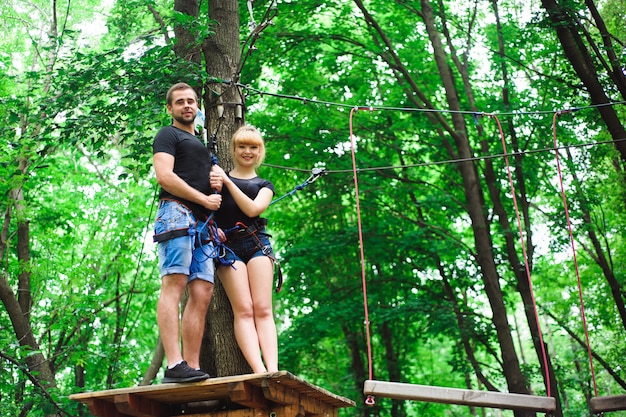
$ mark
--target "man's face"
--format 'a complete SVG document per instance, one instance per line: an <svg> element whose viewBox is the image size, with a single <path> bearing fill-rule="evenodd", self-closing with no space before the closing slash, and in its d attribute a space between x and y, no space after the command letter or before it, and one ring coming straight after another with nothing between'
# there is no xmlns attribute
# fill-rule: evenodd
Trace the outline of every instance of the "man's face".
<svg viewBox="0 0 626 417"><path fill-rule="evenodd" d="M196 100L196 96L194 91L190 89L185 89L183 90L177 90L172 93L172 103L167 105L167 109L170 115L178 122L183 125L190 125L194 123L198 108L198 104Z"/></svg>

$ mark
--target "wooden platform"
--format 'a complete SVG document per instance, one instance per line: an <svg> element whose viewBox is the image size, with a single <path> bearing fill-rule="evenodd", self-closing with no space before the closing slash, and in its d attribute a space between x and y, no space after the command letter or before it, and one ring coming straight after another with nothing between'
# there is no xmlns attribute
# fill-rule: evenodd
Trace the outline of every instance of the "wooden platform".
<svg viewBox="0 0 626 417"><path fill-rule="evenodd" d="M440 387L381 381L367 380L364 384L364 394L396 399L453 404L502 409L524 410L548 412L556 410L556 398L519 394Z"/></svg>
<svg viewBox="0 0 626 417"><path fill-rule="evenodd" d="M260 416L299 417L317 416L324 417L337 417L339 408L355 406L354 401L331 393L313 385L285 371L280 371L274 373L242 375L209 379L201 382L151 385L75 394L69 398L86 404L93 415L97 417L170 417L174 416L215 417L256 417Z"/></svg>
<svg viewBox="0 0 626 417"><path fill-rule="evenodd" d="M593 397L590 400L590 407L592 411L596 414L613 411L626 410L626 395L613 395L615 396Z"/></svg>

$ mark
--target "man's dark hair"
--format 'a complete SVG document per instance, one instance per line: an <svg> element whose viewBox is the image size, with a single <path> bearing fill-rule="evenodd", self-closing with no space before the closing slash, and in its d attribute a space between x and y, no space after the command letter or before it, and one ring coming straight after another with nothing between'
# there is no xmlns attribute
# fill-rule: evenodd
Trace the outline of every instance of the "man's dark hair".
<svg viewBox="0 0 626 417"><path fill-rule="evenodd" d="M192 87L186 83L180 83L174 84L168 91L166 95L166 103L169 105L173 104L172 103L172 94L174 91L190 89L190 90L194 91L194 95L196 96L196 101L198 100L197 95Z"/></svg>

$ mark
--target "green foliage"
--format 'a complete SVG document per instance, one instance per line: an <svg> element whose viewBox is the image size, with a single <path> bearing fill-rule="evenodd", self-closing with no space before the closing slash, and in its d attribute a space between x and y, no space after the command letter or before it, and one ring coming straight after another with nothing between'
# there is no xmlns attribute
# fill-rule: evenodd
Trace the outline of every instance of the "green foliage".
<svg viewBox="0 0 626 417"><path fill-rule="evenodd" d="M383 3L369 2L365 5L381 25L409 72L398 79L397 67L383 63L387 53L380 38L367 26L353 4L342 2L283 4L273 34L257 41L257 59L272 68L266 89L279 95L248 96L253 112L247 120L265 130L269 151L267 165L286 166L297 171L270 168L265 173L286 193L314 166L325 166L329 173L286 203L278 203L269 214L281 250L288 292L279 296L280 312L289 328L281 334L281 366L304 375L323 386L336 387L337 381L350 380L341 391L359 399L359 363L367 364L366 353L355 196L350 157L350 121L356 146L368 302L371 324L374 374L377 379L464 387L464 375L473 373L458 343L462 333L470 338L484 373L499 388L505 387L493 327L482 287L462 184L444 140L426 112L378 110L382 105L393 109L414 107L409 76L447 118L428 42L412 2ZM457 49L468 58L478 111L496 112L509 140L509 123L517 132L517 144L507 143L507 151L524 153L519 162L524 175L525 197L531 201L530 226L536 234L536 267L532 275L539 302L555 299L568 310L560 311L580 333L580 318L570 312L576 305L576 297L559 298L571 288L572 269L549 256L551 251L567 257L568 236L555 174L551 136L552 110L588 101L560 50L553 29L520 19L514 5L501 5L502 29L497 34L495 26L478 21L469 36L474 40L486 39L489 59L485 68L480 42L464 44L459 35L471 18L458 10L447 13ZM520 308L504 241L504 233L518 234L504 158L491 159L512 230L503 230L485 200L506 299L512 312ZM561 144L577 145L604 139L595 135L598 119L594 109L559 119L557 136ZM469 114L466 121L477 155L498 155L504 151L495 118L472 119ZM586 182L596 173L609 173L612 157L603 146L581 148L604 162L581 158L573 163ZM327 341L331 334L343 339L347 350L354 339L359 341L359 360L328 359L342 370L319 372L326 358L336 356L336 347ZM611 195L622 202L621 177L603 183L613 190L572 191L573 216L580 216L576 200L582 194L601 198ZM604 303L611 313L592 301L594 317L612 320L608 326L623 334L612 303ZM544 393L536 358L523 365L530 386ZM617 236L624 207L612 206L603 212L602 221L615 214L611 236ZM509 105L503 106L500 87L501 63L508 69ZM407 413L426 409L443 416L449 409L431 404L402 405ZM442 292L442 273L453 285L455 299ZM382 324L389 324L393 338L390 344L382 343ZM414 349L429 342L429 351L443 352L435 359ZM358 111L349 119L350 108L356 106L372 106L372 112ZM452 309L456 304L465 323L460 328ZM505 56L498 54L498 34L505 40ZM569 368L568 358L556 358L559 369ZM607 288L593 287L594 294L607 296ZM596 340L601 348L623 344ZM391 402L383 400L380 407L390 414ZM570 346L567 336L553 343ZM619 252L619 238L608 245ZM354 416L369 412L358 405ZM596 270L594 280L597 286L603 280ZM475 127L478 122L485 130L481 137ZM492 10L479 10L480 16L490 16ZM476 161L482 174L487 162ZM544 271L544 262L554 265L550 272ZM528 356L533 346L521 346ZM389 358L396 354L395 371ZM518 330L523 336L526 326L522 324Z"/></svg>
<svg viewBox="0 0 626 417"><path fill-rule="evenodd" d="M553 120L553 110L581 107L590 100L561 52L553 28L533 4L525 14L516 2L499 2L501 28L495 27L492 8L476 4L466 8L452 2L437 5L437 28L449 34L447 63L454 75L464 126L455 126L417 2L363 2L376 26L368 23L354 1L280 1L274 23L259 36L242 72L249 122L263 130L269 153L259 175L273 180L279 197L305 181L313 167L325 167L327 174L268 209L271 231L286 279L283 291L275 297L280 333L280 367L358 403L355 409L341 410L341 415L466 415L466 407L377 399L374 409L363 406L362 381L368 379L369 347L374 379L484 389L475 367L498 389L506 390L500 351L481 274L476 246L452 131L466 129L483 189L485 219L491 233L492 248L524 375L534 392L545 391L527 329L506 238L510 232L515 252L521 253L508 169L512 170L517 201L529 201L528 217L520 219L534 246L532 280L560 389L568 398L567 416L586 414L584 394L590 383L578 298L577 278L555 164L552 122L559 144L572 147L560 153L593 349L623 380L624 328L589 234L595 232L623 293L624 284L624 184L616 154L601 124L596 109L585 108ZM24 358L39 353L18 344L7 310L0 310L1 367L0 382L3 412L36 416L54 413L57 405L71 415L79 415L79 405L66 399L71 392L137 385L150 359L157 336L154 311L159 286L150 238L156 186L150 167L152 139L158 127L169 122L163 103L166 89L177 80L200 86L210 75L200 67L176 59L171 48L174 21L194 29L199 44L209 32L206 16L199 22L173 13L171 2L134 0L106 6L97 2L58 5L57 14L68 5L67 25L55 35L48 33L49 4L2 8L0 16L5 32L0 57L0 188L8 233L1 272L15 292L20 272L30 272L30 322L41 352L52 365L56 386L44 392L30 381ZM17 224L28 220L30 235L30 263L18 262ZM597 374L601 393L618 392L624 387L600 365ZM623 38L620 16L607 4L603 12L616 36ZM15 190L24 191L23 212L12 210ZM241 1L242 39L248 35L246 4ZM498 195L509 224L501 221L491 193ZM87 36L84 27L91 25L109 29L106 34ZM352 162L353 144L358 172L358 212ZM506 160L498 123L502 123L507 152L519 154ZM256 0L253 13L258 17L269 2ZM85 386L76 386L74 377L84 371ZM462 67L472 90L464 90ZM487 189L490 164L495 176ZM365 263L361 265L360 231ZM469 362L467 345L477 361ZM451 58L453 48L462 65Z"/></svg>
<svg viewBox="0 0 626 417"><path fill-rule="evenodd" d="M24 359L35 352L15 343L2 346L2 377L0 384L4 415L50 415L61 408L67 413L77 413L79 405L66 399L73 392L139 384L150 360L158 336L154 314L159 285L155 256L150 238L155 207L156 185L151 169L151 143L157 128L168 122L163 98L169 85L180 80L201 84L199 69L175 59L170 46L153 36L135 32L132 43L123 43L112 34L113 43L83 47L79 34L68 30L75 18L82 24L95 16L80 9L67 8L67 29L46 47L45 37L30 50L26 44L15 44L14 49L4 49L22 59L10 61L15 67L5 66L0 81L2 108L0 112L0 132L4 138L0 160L2 207L9 233L3 260L2 275L18 295L18 275L26 271L29 275L28 295L32 297L29 315L33 334L53 372L56 387L46 389L46 395L28 380ZM29 225L30 261L27 267L17 257L17 223L26 221ZM15 340L7 311L0 311L0 328L2 340ZM3 14L4 21L17 32L20 28L11 24L25 16L20 8ZM23 213L12 208L15 189L23 193ZM75 374L85 374L84 386L76 386ZM34 12L28 23L35 27L38 14ZM17 64L32 67L31 71L21 72ZM19 291L25 291L21 281Z"/></svg>

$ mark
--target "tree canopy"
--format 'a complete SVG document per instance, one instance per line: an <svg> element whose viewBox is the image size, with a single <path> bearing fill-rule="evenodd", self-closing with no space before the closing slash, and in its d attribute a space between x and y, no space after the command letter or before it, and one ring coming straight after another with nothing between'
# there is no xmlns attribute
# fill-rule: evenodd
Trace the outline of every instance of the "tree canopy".
<svg viewBox="0 0 626 417"><path fill-rule="evenodd" d="M277 201L268 209L269 227L285 278L283 290L275 296L275 312L279 328L280 368L357 402L357 408L340 410L343 416L492 415L467 407L376 398L374 407L364 405L363 382L368 379L555 396L558 416L590 415L589 398L625 393L626 280L622 259L626 212L624 183L626 78L624 74L625 16L621 2L509 1L484 2L328 0L187 2L195 11L182 11L179 2L138 0L127 1L5 2L0 10L4 34L0 56L0 182L3 222L0 238L0 339L0 397L7 416L89 415L87 410L67 399L70 393L151 383L159 369L150 368L159 342L155 316L159 284L152 230L158 189L151 166L152 140L159 127L169 123L164 95L172 83L186 81L201 91L210 127L223 141L234 120L255 125L263 132L269 154L258 174L275 183ZM215 73L223 42L220 26L223 10L238 10L239 36L231 48L242 52L230 77ZM230 164L221 141L220 163ZM529 413L503 411L501 415L525 416ZM314 168L323 174L308 183ZM222 122L218 105L230 116Z"/></svg>

